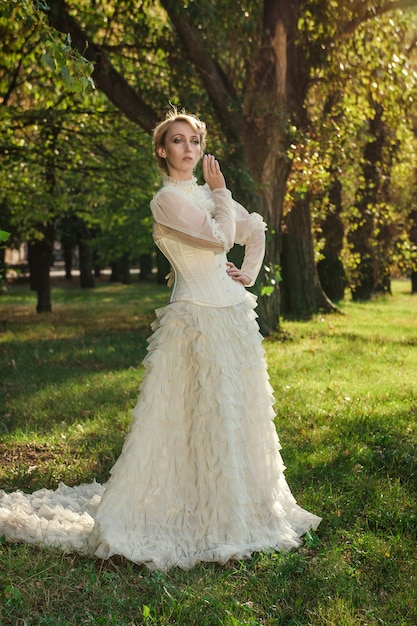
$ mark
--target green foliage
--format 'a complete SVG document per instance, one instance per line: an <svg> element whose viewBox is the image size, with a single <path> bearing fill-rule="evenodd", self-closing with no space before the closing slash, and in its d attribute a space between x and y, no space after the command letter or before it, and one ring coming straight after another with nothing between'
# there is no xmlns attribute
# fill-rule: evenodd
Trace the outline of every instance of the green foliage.
<svg viewBox="0 0 417 626"><path fill-rule="evenodd" d="M7 242L10 236L10 233L6 231L0 229L0 243L4 243Z"/></svg>
<svg viewBox="0 0 417 626"><path fill-rule="evenodd" d="M70 34L52 29L47 16L65 9L59 2L11 1L0 5L3 64L0 70L2 135L1 142L0 201L12 212L13 242L41 238L46 220L60 228L63 222L75 217L83 220L94 235L94 244L105 262L150 248L149 202L154 189L155 175L150 163L149 140L131 123L126 122L104 98L92 89L93 64L86 59L87 50L74 51ZM306 61L300 70L296 58L288 58L289 70L309 74L307 101L301 93L289 94L300 107L300 120L289 123L286 112L277 115L292 144L278 169L293 164L285 198L286 212L301 198L311 201L312 231L316 238L316 261L320 258L325 241L321 238L323 220L332 213L331 196L332 177L336 172L343 185L343 206L340 214L346 237L341 255L353 285L358 255L346 244L350 233L357 229L355 207L363 180L364 148L371 137L369 124L377 106L383 105L386 144L380 163L381 185L372 208L372 232L369 246L383 270L409 271L415 262L414 245L410 239L410 212L414 205L411 188L417 166L413 111L416 93L415 48L413 41L416 19L414 11L386 11L389 3L310 0L302 3L295 35L298 53ZM247 98L264 43L263 2L222 0L178 3L125 0L100 3L73 0L67 3L70 14L97 49L158 118L165 114L171 103L198 113L209 123L210 150L218 156L235 196L252 210L258 210L256 183L248 174L248 155L242 151L242 140L228 126L225 116L237 121L248 113ZM203 41L205 57L211 58L228 97L227 111L221 111L199 70L203 60L185 49L191 33ZM256 111L270 108L276 121L278 106L274 93L268 102L261 101L255 88ZM167 13L171 5L193 30L183 33ZM276 220L274 236L279 237L280 218ZM388 230L392 240L380 242ZM117 92L112 99L122 109ZM252 147L257 153L264 140ZM135 144L138 156L136 168L134 156ZM272 211L282 210L279 201ZM265 291L275 293L272 284ZM274 266L280 260L267 260Z"/></svg>
<svg viewBox="0 0 417 626"><path fill-rule="evenodd" d="M345 244L340 252L352 288L360 282L361 276L357 269L361 263L361 253L348 246L349 237L363 224L363 218L358 211L357 202L364 197L366 183L363 168L370 168L368 158L365 154L366 146L375 139L370 130L372 120L378 107L383 107L382 121L384 132L382 158L375 164L379 181L365 210L372 216L367 248L373 259L377 274L376 283L391 271L401 271L405 276L412 266L409 259L414 246L410 241L411 215L415 205L414 181L417 168L417 147L414 129L413 104L417 96L417 74L415 70L415 53L412 39L416 21L415 13L389 13L357 25L348 35L332 36L355 19L352 5L336 2L328 3L329 12L323 23L332 23L329 28L330 38L321 38L313 9L306 16L310 22L300 25L320 41L326 50L326 63L313 66L312 83L308 98L310 125L309 132L295 141L290 154L293 166L287 190L287 205L289 210L297 197L309 195L312 207L313 231L316 236L316 255L319 260L324 242L321 236L322 222L336 209L332 204L332 186L336 178L342 184L342 203L340 216L345 232Z"/></svg>
<svg viewBox="0 0 417 626"><path fill-rule="evenodd" d="M10 225L13 229L13 245L43 238L45 224L50 222L57 230L57 236L71 237L74 246L80 241L77 229L71 235L65 229L82 221L93 235L95 248L104 264L126 254L136 257L149 250L151 243L149 203L154 187L155 174L149 139L140 128L119 115L101 94L85 88L93 67L72 49L70 36L58 33L50 27L44 13L49 9L30 3L12 3L0 16L5 64L0 74L1 89L5 96L0 112L3 133L0 142L2 165L0 176L0 200L10 216Z"/></svg>
<svg viewBox="0 0 417 626"><path fill-rule="evenodd" d="M270 296L277 288L279 284L282 280L281 273L281 269L279 265L270 266L264 265L263 269L264 269L263 275L264 277L260 289L260 296Z"/></svg>
<svg viewBox="0 0 417 626"><path fill-rule="evenodd" d="M65 36L54 35L50 34L50 39L45 41L45 51L42 55L41 60L42 64L58 74L64 81L66 88L71 91L80 92L84 92L89 89L94 89L95 85L91 76L95 66L72 48L70 33Z"/></svg>
<svg viewBox="0 0 417 626"><path fill-rule="evenodd" d="M63 81L60 89L44 89L42 85L51 86L48 73L44 73L41 66L33 66L34 60L39 55L37 33L30 30L26 37L26 44L22 43L23 33L14 40L15 31L10 30L6 47L11 71L0 76L4 92L9 94L7 105L0 108L0 115L4 132L0 141L2 168L0 175L2 202L11 215L10 221L14 232L14 245L26 240L35 240L43 237L43 225L48 221L58 226L70 215L80 218L102 238L102 246L106 247L108 259L112 244L117 242L117 250L139 253L149 249L150 235L149 224L140 217L145 213L149 215L149 202L155 177L149 139L139 128L115 113L102 96L95 93L67 95ZM20 66L19 79L23 85L14 84L11 72L13 64Z"/></svg>
<svg viewBox="0 0 417 626"><path fill-rule="evenodd" d="M31 0L23 2L16 0L1 3L0 10L0 26L2 30L13 23L17 32L23 33L28 32L42 42L43 51L40 57L40 64L52 71L53 76L64 82L66 89L77 92L87 91L94 88L94 83L91 76L95 66L82 56L83 55L73 48L70 34L63 34L58 32L49 25L46 15L50 9L47 2Z"/></svg>

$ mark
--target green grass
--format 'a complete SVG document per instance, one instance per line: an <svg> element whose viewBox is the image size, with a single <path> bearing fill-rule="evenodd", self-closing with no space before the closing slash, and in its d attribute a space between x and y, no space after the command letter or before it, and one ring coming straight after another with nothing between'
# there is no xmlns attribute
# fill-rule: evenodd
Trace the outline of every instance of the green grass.
<svg viewBox="0 0 417 626"><path fill-rule="evenodd" d="M283 333L264 342L276 399L277 427L282 444L288 482L299 503L324 518L317 532L308 536L303 547L288 554L257 554L249 561L200 565L188 572L174 569L165 574L117 560L106 562L53 550L0 542L0 625L77 625L81 624L130 625L233 626L237 625L296 626L417 625L417 477L416 473L417 361L417 297L410 296L408 283L394 282L394 296L381 297L365 304L342 302L343 315L319 316L308 322L283 322ZM169 292L153 284L113 285L103 282L94 290L83 291L75 287L56 286L53 291L54 313L42 316L34 314L35 299L25 286L16 286L0 298L0 488L29 490L93 480L104 481L121 448L143 371L141 365L154 308L165 304Z"/></svg>

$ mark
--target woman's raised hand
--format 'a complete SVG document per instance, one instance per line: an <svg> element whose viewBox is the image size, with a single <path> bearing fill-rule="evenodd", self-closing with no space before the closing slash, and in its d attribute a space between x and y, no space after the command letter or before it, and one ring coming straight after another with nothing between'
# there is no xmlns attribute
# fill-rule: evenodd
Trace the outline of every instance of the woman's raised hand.
<svg viewBox="0 0 417 626"><path fill-rule="evenodd" d="M225 180L220 168L219 164L215 157L211 155L204 155L202 163L202 167L204 178L211 190L222 188L226 188Z"/></svg>

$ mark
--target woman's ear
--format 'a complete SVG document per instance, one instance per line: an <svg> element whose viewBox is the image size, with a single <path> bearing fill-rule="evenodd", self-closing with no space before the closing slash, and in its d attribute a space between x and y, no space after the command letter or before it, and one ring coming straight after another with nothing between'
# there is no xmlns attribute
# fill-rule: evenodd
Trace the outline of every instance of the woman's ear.
<svg viewBox="0 0 417 626"><path fill-rule="evenodd" d="M165 149L161 146L157 148L157 152L159 157L164 158L166 157L166 153Z"/></svg>

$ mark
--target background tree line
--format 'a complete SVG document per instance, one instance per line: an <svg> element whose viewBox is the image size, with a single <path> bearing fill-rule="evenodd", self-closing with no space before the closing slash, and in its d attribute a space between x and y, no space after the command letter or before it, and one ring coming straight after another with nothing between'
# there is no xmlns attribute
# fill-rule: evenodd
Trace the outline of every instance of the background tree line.
<svg viewBox="0 0 417 626"><path fill-rule="evenodd" d="M392 270L411 277L413 291L417 291L416 124L414 111L417 94L416 51L417 1L267 0L262 1L110 0L104 3L76 0L23 3L13 0L0 9L1 60L0 65L1 107L0 228L12 231L13 244L28 241L32 287L38 291L38 311L51 310L49 275L53 241L58 237L67 248L78 244L82 263L81 281L86 286L92 286L94 264L109 264L119 268L151 250L149 201L159 181L151 156L149 133L172 103L198 114L209 123L210 152L217 154L236 199L264 216L269 226L265 269L258 284L263 331L270 332L277 327L280 315L299 318L332 308L348 288L354 299L367 300L376 292L389 292Z"/></svg>

